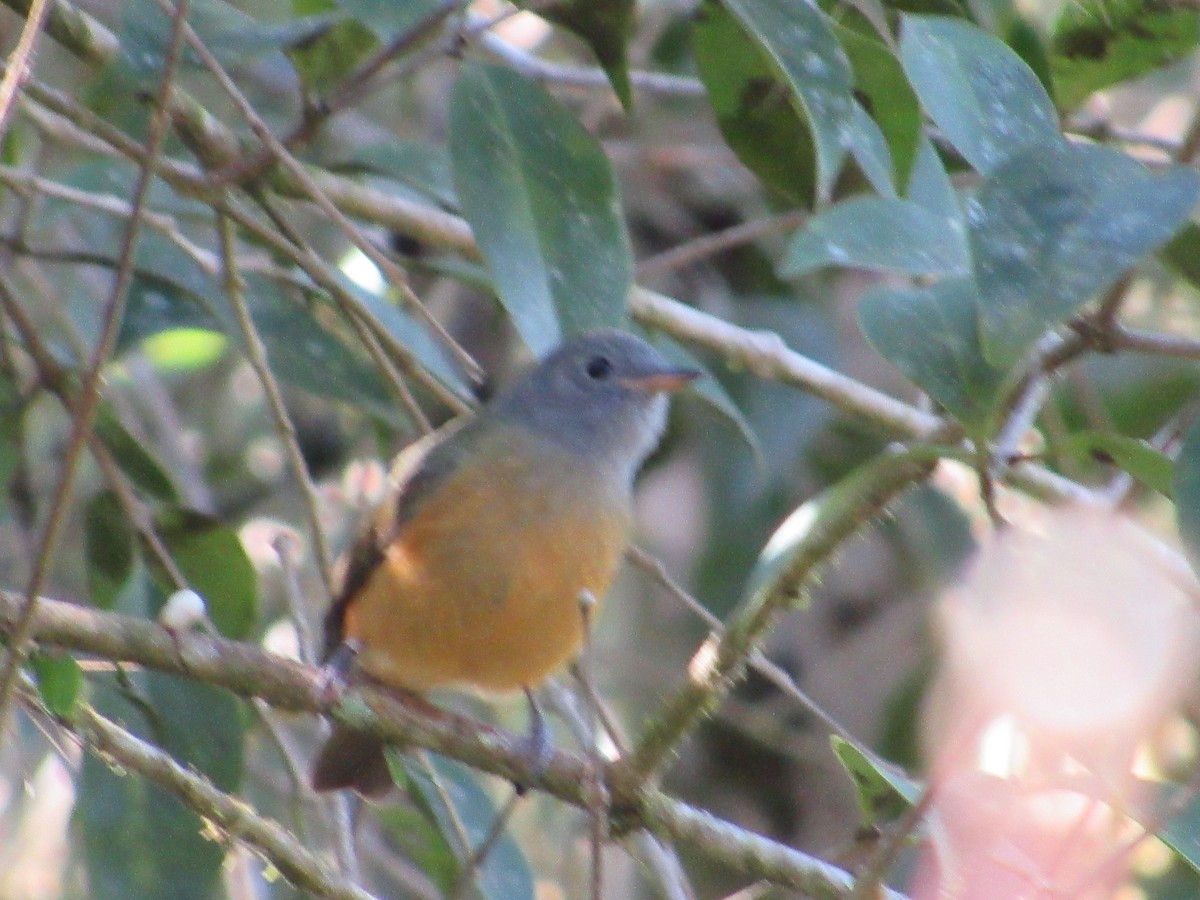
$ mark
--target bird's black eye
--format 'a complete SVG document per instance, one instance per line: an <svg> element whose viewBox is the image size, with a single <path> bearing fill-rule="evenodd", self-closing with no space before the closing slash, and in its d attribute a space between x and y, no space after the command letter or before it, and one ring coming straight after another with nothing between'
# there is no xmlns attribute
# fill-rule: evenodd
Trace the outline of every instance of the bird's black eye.
<svg viewBox="0 0 1200 900"><path fill-rule="evenodd" d="M597 356L590 359L587 364L585 370L588 376L595 380L602 380L608 377L612 370L612 363L606 356Z"/></svg>

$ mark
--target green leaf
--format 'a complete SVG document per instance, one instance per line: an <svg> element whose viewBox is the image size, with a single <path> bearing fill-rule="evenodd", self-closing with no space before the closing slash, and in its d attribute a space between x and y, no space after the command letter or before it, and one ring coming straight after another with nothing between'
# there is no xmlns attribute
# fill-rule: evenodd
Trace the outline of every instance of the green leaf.
<svg viewBox="0 0 1200 900"><path fill-rule="evenodd" d="M1200 19L1195 9L1149 0L1075 0L1065 5L1051 36L1051 69L1059 102L1067 110L1075 108L1094 91L1135 78L1191 54L1200 43Z"/></svg>
<svg viewBox="0 0 1200 900"><path fill-rule="evenodd" d="M200 594L206 602L210 617L222 635L236 639L246 638L256 624L258 598L256 572L235 530L208 517L181 510L172 510L160 514L158 528L170 553L189 586Z"/></svg>
<svg viewBox="0 0 1200 900"><path fill-rule="evenodd" d="M1061 449L1077 458L1110 462L1140 481L1167 497L1171 497L1174 472L1174 464L1168 456L1142 440L1110 432L1085 431L1073 434L1061 444Z"/></svg>
<svg viewBox="0 0 1200 900"><path fill-rule="evenodd" d="M969 273L969 259L962 230L959 224L908 200L857 197L831 207L812 219L793 239L780 271L787 276L798 276L824 266L834 265L875 270L896 271L916 275L928 274L963 275Z"/></svg>
<svg viewBox="0 0 1200 900"><path fill-rule="evenodd" d="M853 115L846 131L847 148L858 167L876 193L888 199L897 198L894 169L888 143L879 127L862 106L855 101Z"/></svg>
<svg viewBox="0 0 1200 900"><path fill-rule="evenodd" d="M451 895L459 868L458 858L431 812L419 801L413 805L392 803L376 806L372 811L406 858L411 860L424 876L432 880L446 897ZM401 782L402 786L409 788L406 776ZM384 895L383 886L376 885Z"/></svg>
<svg viewBox="0 0 1200 900"><path fill-rule="evenodd" d="M379 41L367 26L341 12L332 12L337 8L331 0L293 0L292 7L297 14L313 14L312 21L321 23L306 39L294 42L286 51L306 91L311 94L321 95L346 78L368 54L379 46Z"/></svg>
<svg viewBox="0 0 1200 900"><path fill-rule="evenodd" d="M110 491L103 491L89 500L84 509L84 551L88 596L92 605L104 609L111 609L133 574L136 557L135 534L116 496Z"/></svg>
<svg viewBox="0 0 1200 900"><path fill-rule="evenodd" d="M54 715L67 719L71 718L84 683L83 673L77 662L70 654L63 652L50 653L39 651L32 654L30 661L36 680L40 697L48 710Z"/></svg>
<svg viewBox="0 0 1200 900"><path fill-rule="evenodd" d="M867 756L851 743L836 735L831 735L830 740L832 750L854 785L864 824L877 825L893 821L903 815L912 804L917 803L923 790L919 783L911 779L897 767L878 758Z"/></svg>
<svg viewBox="0 0 1200 900"><path fill-rule="evenodd" d="M137 488L157 500L176 503L179 495L166 471L146 448L145 444L128 432L107 403L101 403L93 428L96 435L112 455L117 464Z"/></svg>
<svg viewBox="0 0 1200 900"><path fill-rule="evenodd" d="M317 395L354 406L384 421L394 421L405 414L396 403L375 366L348 346L338 335L324 326L311 307L286 296L273 281L251 274L246 279L246 292L252 318L265 346L271 370L277 378Z"/></svg>
<svg viewBox="0 0 1200 900"><path fill-rule="evenodd" d="M922 135L921 110L917 99L896 56L872 31L870 26L863 21L861 29L842 23L835 24L835 32L853 68L856 93L859 101L878 125L887 142L894 168L894 181L901 185L908 180Z"/></svg>
<svg viewBox="0 0 1200 900"><path fill-rule="evenodd" d="M8 488L14 475L24 463L24 420L26 405L20 389L7 372L0 371L0 514L4 514L6 505L11 502L12 496Z"/></svg>
<svg viewBox="0 0 1200 900"><path fill-rule="evenodd" d="M1176 522L1182 547L1194 571L1200 574L1200 418L1197 418L1186 433L1175 464L1173 491L1176 507Z"/></svg>
<svg viewBox="0 0 1200 900"><path fill-rule="evenodd" d="M281 63L283 48L310 35L318 23L304 19L295 19L279 25L261 23L234 6L221 0L191 0L188 12L188 23L221 64L226 68L241 66L275 54ZM131 79L137 84L154 85L160 77L171 32L171 17L153 0L124 0L120 6L121 20L118 30L121 52L117 59L115 72L122 80ZM183 64L204 69L203 63L185 44Z"/></svg>
<svg viewBox="0 0 1200 900"><path fill-rule="evenodd" d="M951 144L979 173L990 173L1015 154L1031 146L1060 139L1056 109L1039 80L1025 62L997 38L962 20L914 15L904 15L900 49L901 62L924 108Z"/></svg>
<svg viewBox="0 0 1200 900"><path fill-rule="evenodd" d="M897 366L904 375L960 420L977 437L987 436L998 397L1006 381L1006 373L988 363L980 349L975 289L970 279L949 279L926 288L906 289L883 288L873 291L860 301L858 312L860 326L868 342L884 357Z"/></svg>
<svg viewBox="0 0 1200 900"><path fill-rule="evenodd" d="M1200 801L1189 786L1169 786L1164 789L1155 784L1148 784L1144 787L1150 792L1158 791L1160 795L1160 809L1171 810L1176 808L1180 792L1187 792L1191 799L1182 811L1171 817L1169 821L1158 830L1157 835L1193 872L1200 873ZM1156 815L1154 821L1162 821Z"/></svg>
<svg viewBox="0 0 1200 900"><path fill-rule="evenodd" d="M626 45L633 26L637 0L554 0L549 3L522 4L531 6L537 14L573 32L589 46L607 75L614 91L627 112L632 110L632 95L628 72L628 63Z"/></svg>
<svg viewBox="0 0 1200 900"><path fill-rule="evenodd" d="M486 837L497 815L495 804L479 782L477 773L460 763L432 753L422 754L429 762L429 767L407 754L389 750L388 761L397 782L408 786L410 794L436 823L448 845L458 848L460 857L466 858ZM476 881L480 894L489 900L533 900L536 894L533 876L527 859L507 831L497 842L480 867ZM465 832L470 848L461 848L458 828L460 824Z"/></svg>
<svg viewBox="0 0 1200 900"><path fill-rule="evenodd" d="M542 355L566 337L600 325L621 325L626 319L626 298L632 283L633 262L613 174L602 148L571 113L558 104L537 84L507 69L468 63L462 69L450 102L450 150L457 192L492 275L500 300L524 340L536 354Z"/></svg>
<svg viewBox="0 0 1200 900"><path fill-rule="evenodd" d="M338 6L360 23L366 26L382 41L406 34L423 23L426 18L436 14L447 15L455 4L449 4L440 0L362 0L336 0Z"/></svg>
<svg viewBox="0 0 1200 900"><path fill-rule="evenodd" d="M395 139L384 142L356 144L346 150L348 155L340 156L329 166L332 170L367 173L390 179L409 188L449 210L457 209L458 203L453 186L450 160L444 149L419 142Z"/></svg>
<svg viewBox="0 0 1200 900"><path fill-rule="evenodd" d="M850 126L853 114L853 75L850 64L825 13L812 0L722 0L725 6L739 21L765 54L776 75L787 87L791 99L803 109L816 152L818 198L827 199L842 165L847 147L845 131Z"/></svg>
<svg viewBox="0 0 1200 900"><path fill-rule="evenodd" d="M1182 277L1193 287L1200 288L1200 227L1190 220L1172 239L1165 244L1161 251L1162 260L1174 271Z"/></svg>
<svg viewBox="0 0 1200 900"><path fill-rule="evenodd" d="M1044 330L1064 321L1089 299L1109 287L1139 259L1167 241L1185 223L1200 194L1200 173L1178 165L1153 173L1124 154L1106 147L1054 143L1029 149L1013 157L990 176L968 206L970 237L981 306L983 339L988 358L999 364L1018 359Z"/></svg>
<svg viewBox="0 0 1200 900"><path fill-rule="evenodd" d="M906 195L909 200L953 223L957 231L965 228L965 220L958 196L935 148L930 140L922 136L910 177Z"/></svg>
<svg viewBox="0 0 1200 900"><path fill-rule="evenodd" d="M790 92L760 48L731 14L715 0L705 0L695 20L694 42L697 65L723 137L740 161L765 185L791 202L810 208L816 192L816 159L812 136L802 116L790 100Z"/></svg>

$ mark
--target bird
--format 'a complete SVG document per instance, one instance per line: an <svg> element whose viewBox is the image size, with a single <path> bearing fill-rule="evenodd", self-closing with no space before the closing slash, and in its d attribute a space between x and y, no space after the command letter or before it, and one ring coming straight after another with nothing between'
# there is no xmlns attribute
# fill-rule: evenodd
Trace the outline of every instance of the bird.
<svg viewBox="0 0 1200 900"><path fill-rule="evenodd" d="M634 477L664 431L670 395L684 388L701 372L674 365L647 340L617 329L598 329L566 341L476 413L453 421L401 451L391 468L384 498L367 517L339 564L333 602L325 618L324 669L330 684L363 679L416 695L438 687L464 688L488 695L526 691L537 726L541 725L530 692L577 656L586 634L582 598L603 599L630 539ZM379 738L337 723L316 756L311 784L319 791L349 788L371 798L390 791L392 781Z"/></svg>

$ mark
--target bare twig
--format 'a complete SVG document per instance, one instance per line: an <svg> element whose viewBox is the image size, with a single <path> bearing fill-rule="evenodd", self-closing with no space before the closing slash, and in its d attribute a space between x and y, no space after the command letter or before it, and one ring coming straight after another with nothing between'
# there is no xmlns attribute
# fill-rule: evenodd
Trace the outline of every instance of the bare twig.
<svg viewBox="0 0 1200 900"><path fill-rule="evenodd" d="M2 141L7 131L8 122L18 90L29 75L29 64L37 38L43 26L48 8L51 4L46 0L33 0L16 46L6 63L4 75L0 82L0 141Z"/></svg>
<svg viewBox="0 0 1200 900"><path fill-rule="evenodd" d="M312 534L318 566L327 594L332 597L335 591L332 554L321 520L318 496L299 447L294 426L287 412L280 389L271 370L265 347L245 301L242 278L237 267L232 222L223 214L218 220L218 233L223 263L225 292L230 302L242 334L248 360L262 386L293 477L300 491Z"/></svg>
<svg viewBox="0 0 1200 900"><path fill-rule="evenodd" d="M773 216L742 223L711 234L707 234L643 260L636 265L636 277L640 280L650 279L667 272L693 265L706 258L756 240L769 234L793 230L802 226L809 216L804 211L793 211Z"/></svg>

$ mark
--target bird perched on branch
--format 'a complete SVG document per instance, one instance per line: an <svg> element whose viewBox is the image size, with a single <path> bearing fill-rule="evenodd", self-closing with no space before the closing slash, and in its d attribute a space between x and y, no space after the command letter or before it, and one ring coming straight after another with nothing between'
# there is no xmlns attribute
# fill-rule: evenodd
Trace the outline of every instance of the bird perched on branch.
<svg viewBox="0 0 1200 900"><path fill-rule="evenodd" d="M591 332L564 344L473 417L455 421L404 450L393 465L387 495L364 524L341 565L339 590L325 620L326 672L333 679L359 676L414 693L442 686L461 686L489 692L530 691L577 655L585 635L581 596L604 597L629 539L633 477L658 441L665 425L669 394L682 388L700 373L673 365L646 341L615 329ZM384 794L392 785L379 738L338 725L320 750L312 777L316 790L353 788L366 795Z"/></svg>

